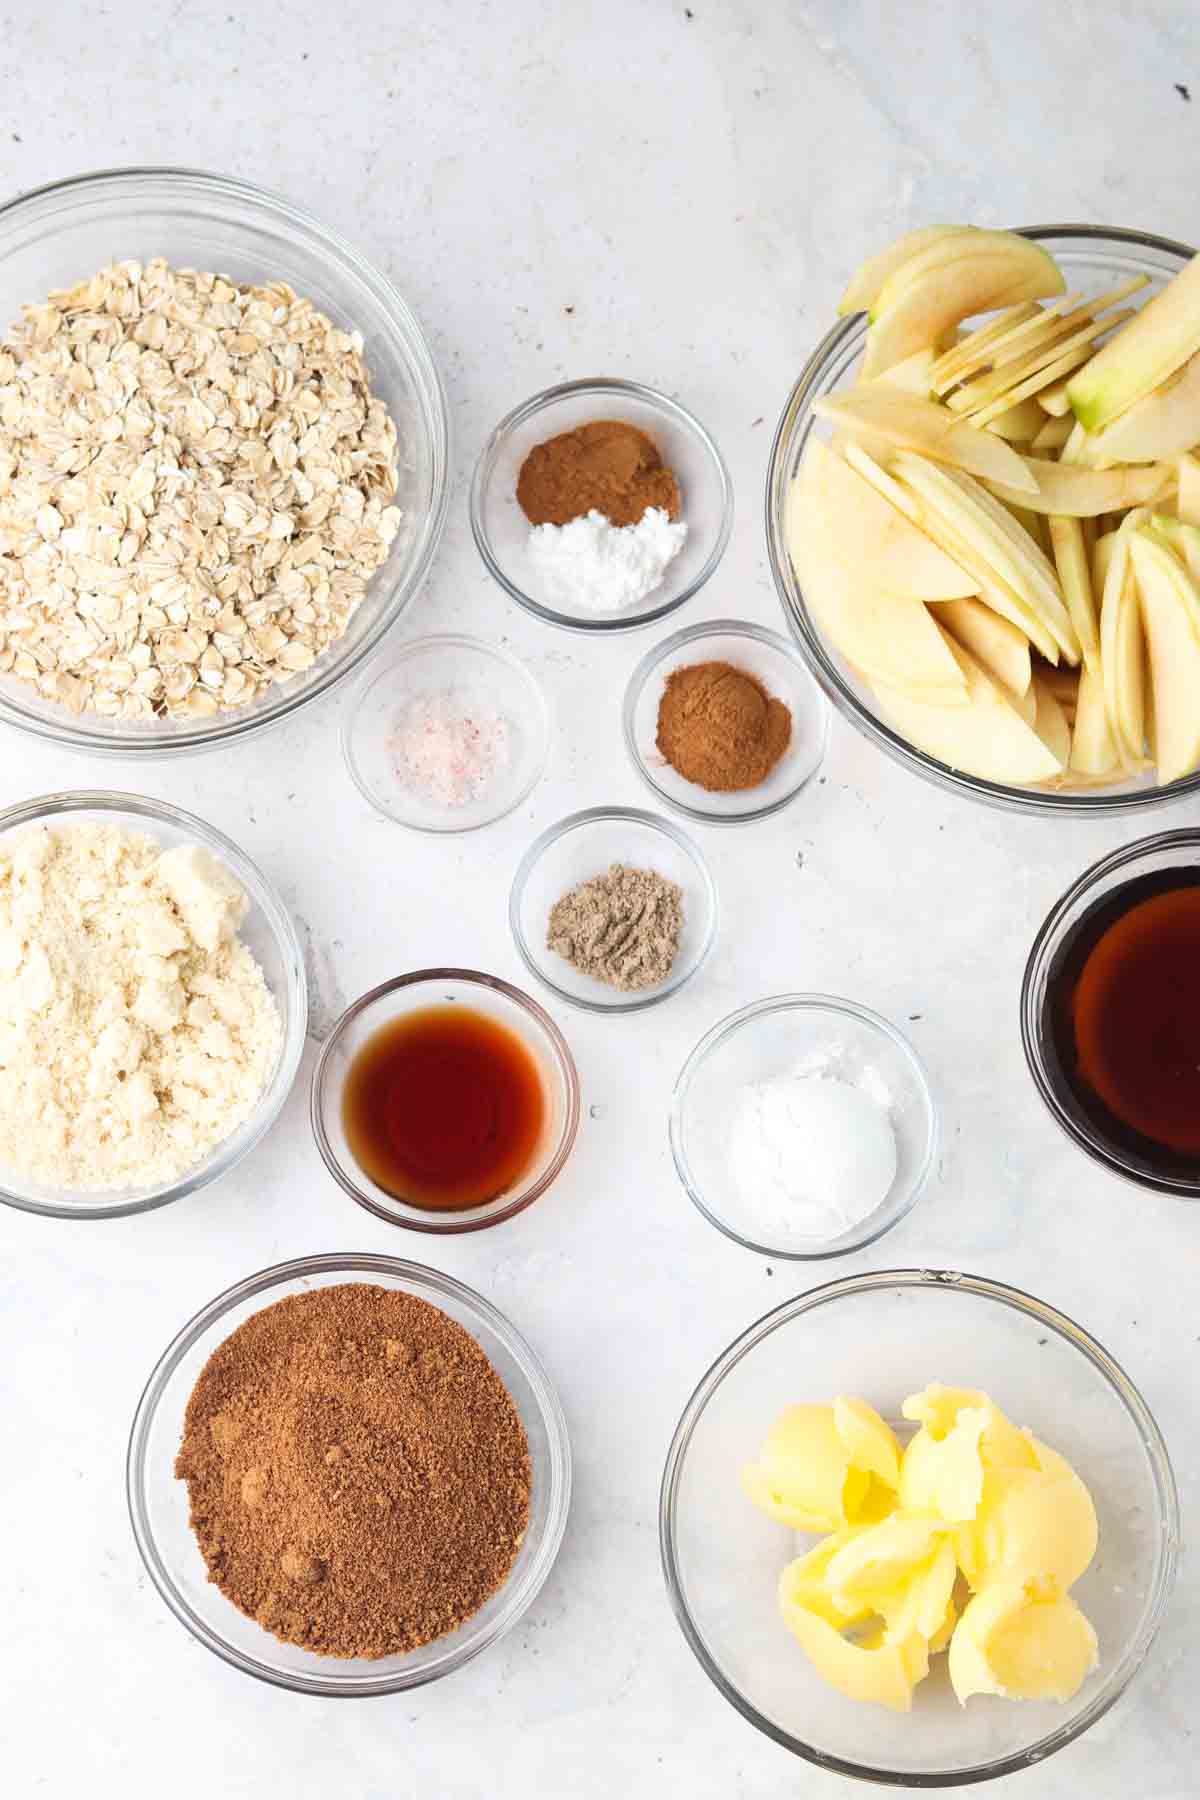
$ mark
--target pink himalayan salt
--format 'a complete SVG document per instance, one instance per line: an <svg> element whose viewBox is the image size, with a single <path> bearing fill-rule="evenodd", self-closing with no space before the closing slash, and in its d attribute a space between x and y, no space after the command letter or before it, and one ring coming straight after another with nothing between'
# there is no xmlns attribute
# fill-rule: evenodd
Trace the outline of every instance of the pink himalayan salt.
<svg viewBox="0 0 1200 1800"><path fill-rule="evenodd" d="M400 780L428 804L450 808L463 807L482 795L509 762L509 725L501 715L450 690L416 697L402 712L390 744Z"/></svg>

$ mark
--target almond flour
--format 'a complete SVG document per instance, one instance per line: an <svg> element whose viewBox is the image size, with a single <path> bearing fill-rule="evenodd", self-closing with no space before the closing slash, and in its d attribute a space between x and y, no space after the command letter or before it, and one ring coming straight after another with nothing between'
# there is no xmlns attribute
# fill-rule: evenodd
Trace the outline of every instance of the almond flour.
<svg viewBox="0 0 1200 1800"><path fill-rule="evenodd" d="M247 1118L268 1083L278 1055L282 1024L262 970L237 933L249 901L218 859L200 845L166 850L144 834L95 823L63 827L30 826L0 840L0 1162L27 1179L80 1191L146 1186L175 1179L200 1162Z"/></svg>

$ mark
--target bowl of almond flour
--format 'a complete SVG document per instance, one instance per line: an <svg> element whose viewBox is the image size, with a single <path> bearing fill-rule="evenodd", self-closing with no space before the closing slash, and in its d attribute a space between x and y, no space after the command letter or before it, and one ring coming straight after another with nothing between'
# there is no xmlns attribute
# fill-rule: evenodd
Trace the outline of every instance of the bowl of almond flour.
<svg viewBox="0 0 1200 1800"><path fill-rule="evenodd" d="M239 740L287 717L360 667L418 590L438 545L447 506L448 429L442 384L421 328L398 291L342 238L290 203L237 180L185 170L128 169L72 178L0 205L0 722L92 754L159 755Z"/></svg>
<svg viewBox="0 0 1200 1800"><path fill-rule="evenodd" d="M234 843L201 820L165 803L113 792L79 792L45 796L0 813L0 1201L37 1214L68 1218L118 1217L165 1205L227 1174L275 1122L295 1078L307 1032L307 994L302 951L292 918L266 879Z"/></svg>

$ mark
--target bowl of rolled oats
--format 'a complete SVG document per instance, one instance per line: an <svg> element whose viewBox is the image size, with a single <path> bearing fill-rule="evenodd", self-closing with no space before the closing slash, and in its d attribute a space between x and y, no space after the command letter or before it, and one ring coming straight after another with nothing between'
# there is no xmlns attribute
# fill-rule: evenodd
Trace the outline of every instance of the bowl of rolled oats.
<svg viewBox="0 0 1200 1800"><path fill-rule="evenodd" d="M93 754L160 754L198 749L246 737L289 716L361 665L421 586L439 541L447 504L448 426L442 383L419 323L391 284L335 233L289 202L234 179L186 170L128 169L70 178L0 205L0 722Z"/></svg>

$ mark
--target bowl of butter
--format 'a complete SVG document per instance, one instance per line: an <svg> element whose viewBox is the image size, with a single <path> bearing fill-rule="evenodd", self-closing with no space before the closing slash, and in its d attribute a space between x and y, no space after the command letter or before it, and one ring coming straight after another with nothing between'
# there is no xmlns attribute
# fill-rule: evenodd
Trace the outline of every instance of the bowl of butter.
<svg viewBox="0 0 1200 1800"><path fill-rule="evenodd" d="M1169 1456L1146 1402L1114 1359L1084 1330L1040 1300L997 1283L951 1271L881 1271L831 1283L790 1301L753 1325L712 1365L685 1410L669 1451L661 1497L661 1549L670 1598L686 1639L715 1685L752 1724L798 1756L853 1777L917 1787L958 1785L1016 1772L1072 1742L1118 1699L1148 1654L1174 1584L1180 1508Z"/></svg>

